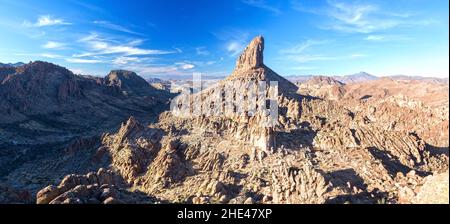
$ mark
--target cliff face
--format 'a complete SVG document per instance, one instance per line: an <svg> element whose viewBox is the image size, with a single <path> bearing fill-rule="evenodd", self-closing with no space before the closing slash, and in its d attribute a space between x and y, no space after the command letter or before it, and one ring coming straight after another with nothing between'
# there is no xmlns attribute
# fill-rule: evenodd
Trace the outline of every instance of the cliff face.
<svg viewBox="0 0 450 224"><path fill-rule="evenodd" d="M261 68L264 66L263 58L264 44L264 38L261 36L259 36L254 38L239 57L237 60L236 64L235 71L243 70L247 70Z"/></svg>

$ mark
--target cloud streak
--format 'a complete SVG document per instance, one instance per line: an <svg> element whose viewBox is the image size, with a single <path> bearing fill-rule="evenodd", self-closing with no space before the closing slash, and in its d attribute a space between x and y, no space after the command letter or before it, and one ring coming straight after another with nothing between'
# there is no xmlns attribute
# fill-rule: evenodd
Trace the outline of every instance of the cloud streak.
<svg viewBox="0 0 450 224"><path fill-rule="evenodd" d="M171 51L151 49L147 49L138 47L142 42L142 40L134 40L130 42L122 44L100 38L97 34L92 34L82 39L79 41L86 43L90 50L90 52L79 54L73 55L76 57L85 57L101 55L108 55L117 54L125 56L146 55L153 55L172 54L177 52L175 51Z"/></svg>
<svg viewBox="0 0 450 224"><path fill-rule="evenodd" d="M245 45L243 42L233 41L232 41L227 44L227 51L231 53L231 57L237 56L240 52L242 52L245 47Z"/></svg>
<svg viewBox="0 0 450 224"><path fill-rule="evenodd" d="M63 43L51 41L49 41L41 47L44 47L42 48L49 49L64 49L65 46L67 46Z"/></svg>
<svg viewBox="0 0 450 224"><path fill-rule="evenodd" d="M385 36L377 35L370 35L366 37L365 40L372 41L380 41L385 39Z"/></svg>
<svg viewBox="0 0 450 224"><path fill-rule="evenodd" d="M89 64L104 63L104 61L95 59L88 59L72 58L69 58L65 59L67 62L76 63Z"/></svg>
<svg viewBox="0 0 450 224"><path fill-rule="evenodd" d="M319 16L324 16L329 20L319 26L319 28L348 33L363 33L368 34L401 26L415 26L420 25L425 26L436 22L434 20L426 19L425 20L415 17L416 13L394 12L390 12L375 4L363 3L359 1L328 0L326 6L318 8L306 7L301 2L293 0L292 3L292 8L300 12L315 14Z"/></svg>
<svg viewBox="0 0 450 224"><path fill-rule="evenodd" d="M123 26L116 24L113 23L108 21L94 21L93 23L105 28L112 30L121 32L131 34L142 36L143 34L133 31Z"/></svg>
<svg viewBox="0 0 450 224"><path fill-rule="evenodd" d="M271 5L264 0L243 0L242 2L245 4L268 11L278 15L283 13L282 12L281 9L277 7Z"/></svg>
<svg viewBox="0 0 450 224"><path fill-rule="evenodd" d="M199 55L204 56L208 56L210 54L209 51L207 51L205 47L197 47L196 50L196 54Z"/></svg>
<svg viewBox="0 0 450 224"><path fill-rule="evenodd" d="M304 42L298 44L292 47L287 49L283 49L279 51L282 54L299 54L303 52L307 49L313 46L327 43L327 41L325 41L311 40L309 39Z"/></svg>
<svg viewBox="0 0 450 224"><path fill-rule="evenodd" d="M60 18L53 18L52 16L48 15L40 15L35 23L31 23L27 21L24 21L23 25L27 27L43 27L47 26L66 25L71 25L71 23L69 23Z"/></svg>

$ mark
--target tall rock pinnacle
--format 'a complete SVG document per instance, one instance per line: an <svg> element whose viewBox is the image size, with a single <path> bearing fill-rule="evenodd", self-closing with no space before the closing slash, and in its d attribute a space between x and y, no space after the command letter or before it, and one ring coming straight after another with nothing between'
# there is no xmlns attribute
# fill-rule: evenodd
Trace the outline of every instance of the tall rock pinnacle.
<svg viewBox="0 0 450 224"><path fill-rule="evenodd" d="M236 70L244 70L262 67L264 65L263 62L264 40L265 39L261 36L256 36L246 48L242 54L241 54L236 63Z"/></svg>

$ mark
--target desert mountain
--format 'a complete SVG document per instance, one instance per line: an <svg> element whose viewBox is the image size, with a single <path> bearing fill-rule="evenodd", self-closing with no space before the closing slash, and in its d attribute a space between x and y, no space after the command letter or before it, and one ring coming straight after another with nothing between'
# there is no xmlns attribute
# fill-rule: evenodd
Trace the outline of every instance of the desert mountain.
<svg viewBox="0 0 450 224"><path fill-rule="evenodd" d="M0 63L0 67L18 67L26 64L22 62L18 62L16 63L11 63L3 64L5 63Z"/></svg>
<svg viewBox="0 0 450 224"><path fill-rule="evenodd" d="M111 128L118 124L132 114L137 117L150 117L156 115L159 107L160 111L169 98L168 93L154 89L143 79L134 73L125 71L114 71L104 78L94 78L75 75L67 69L48 63L38 61L16 68L13 74L11 69L0 85L0 110L3 115L0 119L0 124L6 129L6 133L11 132L11 135L17 132L28 133L33 133L33 137L39 136L39 134L48 135L53 133L58 135L59 139L71 138L78 133L95 131L95 127ZM25 144L34 141L30 135L30 138L16 139L17 142ZM9 137L2 135L0 139L4 142Z"/></svg>
<svg viewBox="0 0 450 224"><path fill-rule="evenodd" d="M263 113L225 114L189 114L183 117L171 112L161 112L158 122L145 126L132 117L116 132L103 135L99 145L75 144L66 151L65 158L72 158L58 162L59 167L69 171L73 160L91 172L72 174L56 180L36 194L37 203L147 203L164 202L199 203L413 203L422 200L432 186L442 186L441 181L448 169L448 135L441 133L430 134L425 130L440 122L446 124L448 134L448 118L437 116L440 111L431 111L392 99L364 100L352 103L344 97L338 100L302 94L300 89L265 66L263 60L264 38L256 37L244 51L237 61L235 70L226 79L187 98L188 103L202 98L200 106L202 111L208 108L226 107L220 102L223 87L230 81L244 99L233 104L232 108L245 103L245 99L251 97L246 89L248 81L278 81L279 87L276 96L279 104L276 126L268 127L261 124L267 115ZM321 84L343 85L335 80L323 79L311 84ZM46 168L39 173L50 172L51 166ZM269 93L275 89L266 86ZM408 114L417 117L412 121Z"/></svg>
<svg viewBox="0 0 450 224"><path fill-rule="evenodd" d="M20 169L24 169L33 176L34 169L39 177L44 174L44 178L56 178L63 172L74 172L78 169L85 170L73 156L66 170L62 169L48 169L44 164L54 165L56 160L64 161L63 154L71 148L92 146L98 144L103 133L115 129L132 115L142 122L152 122L160 112L169 108L170 93L153 88L143 79L134 73L125 71L114 71L105 78L90 77L75 75L65 68L46 62L37 61L16 68L8 67L6 74L0 83L0 144L0 177L15 176ZM23 183L13 177L12 185L20 188L35 189L36 185ZM80 160L86 159L81 155Z"/></svg>
<svg viewBox="0 0 450 224"><path fill-rule="evenodd" d="M365 72L360 72L355 74L342 76L336 76L335 78L339 81L346 84L362 82L375 80L379 78L378 77L367 73Z"/></svg>
<svg viewBox="0 0 450 224"><path fill-rule="evenodd" d="M337 76L328 76L316 75L290 76L286 77L292 82L300 84L305 82L319 78L320 79L330 78L336 81L346 84L356 83L370 81L378 79L379 77L372 75L368 73L364 72L361 71L361 72L349 75Z"/></svg>

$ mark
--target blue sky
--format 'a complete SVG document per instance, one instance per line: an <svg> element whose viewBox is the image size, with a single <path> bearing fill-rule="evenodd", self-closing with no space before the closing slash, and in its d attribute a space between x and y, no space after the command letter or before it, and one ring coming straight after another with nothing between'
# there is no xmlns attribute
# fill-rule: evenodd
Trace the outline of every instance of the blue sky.
<svg viewBox="0 0 450 224"><path fill-rule="evenodd" d="M92 1L70 0L62 1L38 0L0 0L0 63L23 61L46 60L66 67L78 74L105 76L111 69L125 69L132 70L143 76L173 77L190 75L195 71L212 76L225 76L232 72L236 58L248 42L256 35L263 35L266 41L265 63L281 75L305 75L309 74L342 75L365 71L379 76L396 74L449 77L449 0L355 0L282 0L278 1L260 0L231 0L223 1L201 0L186 1L182 0L150 1Z"/></svg>

